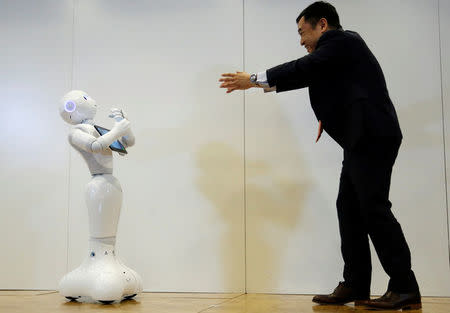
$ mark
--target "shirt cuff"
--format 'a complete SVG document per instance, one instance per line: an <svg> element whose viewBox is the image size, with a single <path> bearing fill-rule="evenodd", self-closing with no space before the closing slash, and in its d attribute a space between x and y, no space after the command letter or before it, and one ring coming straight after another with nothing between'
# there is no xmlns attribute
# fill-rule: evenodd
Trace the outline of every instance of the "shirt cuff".
<svg viewBox="0 0 450 313"><path fill-rule="evenodd" d="M268 89L269 85L267 79L267 75L265 70L264 72L260 72L257 74L257 78L256 83L261 86L265 88L267 87Z"/></svg>

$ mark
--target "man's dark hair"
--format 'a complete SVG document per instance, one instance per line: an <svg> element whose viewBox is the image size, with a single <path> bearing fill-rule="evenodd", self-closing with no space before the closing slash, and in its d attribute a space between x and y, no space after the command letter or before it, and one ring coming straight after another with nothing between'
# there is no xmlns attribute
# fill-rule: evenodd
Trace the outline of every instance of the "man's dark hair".
<svg viewBox="0 0 450 313"><path fill-rule="evenodd" d="M326 2L322 1L318 1L313 3L303 10L297 18L296 20L297 24L303 16L305 21L315 27L318 22L321 18L325 18L327 21L330 28L335 29L339 29L343 27L340 24L339 17L337 12L334 6Z"/></svg>

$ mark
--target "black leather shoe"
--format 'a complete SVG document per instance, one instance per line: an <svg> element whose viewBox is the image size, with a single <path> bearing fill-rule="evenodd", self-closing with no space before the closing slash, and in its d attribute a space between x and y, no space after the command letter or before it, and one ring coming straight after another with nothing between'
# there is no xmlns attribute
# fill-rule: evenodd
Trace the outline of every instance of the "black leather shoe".
<svg viewBox="0 0 450 313"><path fill-rule="evenodd" d="M351 302L355 302L355 306L364 305L367 303L370 298L369 295L365 296L357 296L354 289L346 286L342 281L339 284L331 294L327 295L317 295L313 297L312 301L316 303L322 304L326 304L341 305Z"/></svg>
<svg viewBox="0 0 450 313"><path fill-rule="evenodd" d="M419 292L405 293L398 293L391 291L387 291L382 297L372 300L368 301L365 305L371 308L387 310L414 310L422 308L421 300L421 296Z"/></svg>

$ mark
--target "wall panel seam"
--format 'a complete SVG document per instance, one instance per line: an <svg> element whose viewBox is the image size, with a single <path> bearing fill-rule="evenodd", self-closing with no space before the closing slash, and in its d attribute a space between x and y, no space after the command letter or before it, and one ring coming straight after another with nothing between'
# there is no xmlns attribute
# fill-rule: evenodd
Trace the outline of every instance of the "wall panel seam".
<svg viewBox="0 0 450 313"><path fill-rule="evenodd" d="M66 219L67 217L66 226L66 273L69 269L69 251L70 251L69 247L70 239L69 241L70 227L70 211L71 189L71 161L72 151L69 145L69 151L68 174L68 185L67 210ZM75 14L77 2L79 0L72 0L72 22L71 45L71 63L70 68L71 66L70 79L70 90L74 89L73 88L74 74L74 65L75 43Z"/></svg>
<svg viewBox="0 0 450 313"><path fill-rule="evenodd" d="M247 168L246 157L246 93L244 90L243 95L243 150L244 172L244 292L247 293L247 218L246 220L247 214L247 185L246 172ZM242 0L242 55L243 71L246 72L245 65L245 55L246 57L245 48L245 0Z"/></svg>
<svg viewBox="0 0 450 313"><path fill-rule="evenodd" d="M450 265L450 239L449 218L448 195L447 167L446 150L446 144L445 121L444 94L443 89L443 74L442 51L441 24L440 21L440 0L438 0L438 27L439 49L440 78L441 103L442 132L443 147L444 177L444 192L447 222L447 235L448 247L449 267Z"/></svg>

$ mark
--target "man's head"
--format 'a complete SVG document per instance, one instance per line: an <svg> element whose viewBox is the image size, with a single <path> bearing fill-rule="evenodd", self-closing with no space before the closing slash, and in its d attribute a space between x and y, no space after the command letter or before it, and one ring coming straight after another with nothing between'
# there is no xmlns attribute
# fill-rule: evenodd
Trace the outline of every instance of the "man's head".
<svg viewBox="0 0 450 313"><path fill-rule="evenodd" d="M323 33L329 30L342 28L339 21L339 17L335 8L329 3L323 1L319 1L310 5L300 13L296 20L298 28L298 32L301 38L300 44L306 48L309 54L315 50L315 48L319 39Z"/></svg>

